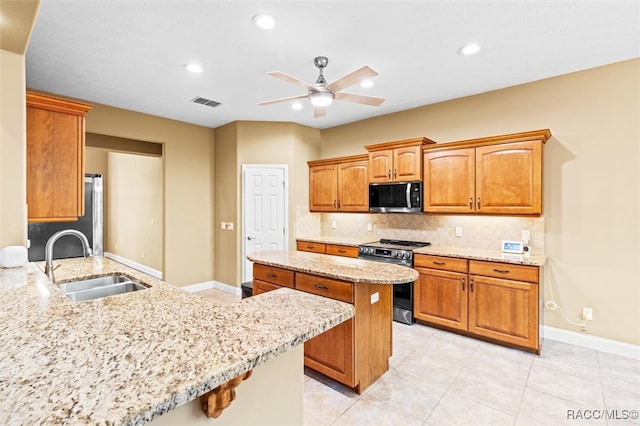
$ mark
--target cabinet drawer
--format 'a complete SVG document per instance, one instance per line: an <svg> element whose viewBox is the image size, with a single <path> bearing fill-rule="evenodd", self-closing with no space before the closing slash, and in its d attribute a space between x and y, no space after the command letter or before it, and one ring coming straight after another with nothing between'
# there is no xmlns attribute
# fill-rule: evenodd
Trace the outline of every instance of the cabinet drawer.
<svg viewBox="0 0 640 426"><path fill-rule="evenodd" d="M294 287L294 272L277 268L262 265L258 264L254 264L253 271L253 275L255 279L275 284L292 288Z"/></svg>
<svg viewBox="0 0 640 426"><path fill-rule="evenodd" d="M539 283L539 268L535 266L518 265L514 264L497 262L491 262L471 260L469 267L469 273L473 275L479 275L491 277L502 278L512 280Z"/></svg>
<svg viewBox="0 0 640 426"><path fill-rule="evenodd" d="M414 256L414 267L420 267L458 272L467 273L468 271L468 263L467 259L453 258L449 257L426 255L419 254Z"/></svg>
<svg viewBox="0 0 640 426"><path fill-rule="evenodd" d="M326 245L322 243L315 243L302 241L298 241L297 244L297 250L300 251L304 251L311 252L320 253L324 254L326 251Z"/></svg>
<svg viewBox="0 0 640 426"><path fill-rule="evenodd" d="M355 258L359 257L358 256L358 247L340 245L336 245L328 244L326 247L326 254L333 255Z"/></svg>
<svg viewBox="0 0 640 426"><path fill-rule="evenodd" d="M327 278L301 273L298 273L296 279L296 289L318 295L350 303L353 303L353 288L352 284L346 282L334 280Z"/></svg>
<svg viewBox="0 0 640 426"><path fill-rule="evenodd" d="M282 288L284 288L282 286L275 284L255 279L253 281L253 290L252 294L253 296Z"/></svg>

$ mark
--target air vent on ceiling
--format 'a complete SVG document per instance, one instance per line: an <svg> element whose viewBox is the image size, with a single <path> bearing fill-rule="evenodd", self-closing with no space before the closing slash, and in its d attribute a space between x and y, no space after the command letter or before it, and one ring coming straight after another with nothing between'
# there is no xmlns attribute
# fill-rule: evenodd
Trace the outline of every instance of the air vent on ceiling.
<svg viewBox="0 0 640 426"><path fill-rule="evenodd" d="M195 98L190 101L192 102L204 105L211 107L216 107L220 105L220 103L215 101L211 100L201 97L195 97Z"/></svg>

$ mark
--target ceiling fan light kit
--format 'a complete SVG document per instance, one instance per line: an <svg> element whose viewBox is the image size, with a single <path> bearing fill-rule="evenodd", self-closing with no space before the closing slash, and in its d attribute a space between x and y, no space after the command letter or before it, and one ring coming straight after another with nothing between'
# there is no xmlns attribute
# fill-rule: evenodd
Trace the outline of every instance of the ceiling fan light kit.
<svg viewBox="0 0 640 426"><path fill-rule="evenodd" d="M362 95L351 94L340 92L343 89L369 79L379 74L367 66L364 66L328 84L323 74L323 70L328 64L328 58L323 56L319 56L314 59L314 64L319 70L319 76L313 86L287 74L277 71L267 73L274 77L307 90L307 94L294 96L261 102L257 105L268 105L276 103L300 99L307 98L314 107L314 118L322 117L326 115L326 107L332 104L333 100L338 100L378 107L383 103L385 99Z"/></svg>

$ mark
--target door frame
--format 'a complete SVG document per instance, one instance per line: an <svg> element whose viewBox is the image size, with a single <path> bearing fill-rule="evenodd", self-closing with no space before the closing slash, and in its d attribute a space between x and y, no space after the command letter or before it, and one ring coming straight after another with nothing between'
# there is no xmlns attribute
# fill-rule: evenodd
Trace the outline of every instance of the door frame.
<svg viewBox="0 0 640 426"><path fill-rule="evenodd" d="M289 191L288 168L288 164L242 164L241 167L241 213L242 217L241 248L241 282L246 282L245 270L244 263L247 255L246 250L246 228L245 200L246 190L246 173L248 169L282 169L284 182L284 222L284 250L288 250L289 246Z"/></svg>

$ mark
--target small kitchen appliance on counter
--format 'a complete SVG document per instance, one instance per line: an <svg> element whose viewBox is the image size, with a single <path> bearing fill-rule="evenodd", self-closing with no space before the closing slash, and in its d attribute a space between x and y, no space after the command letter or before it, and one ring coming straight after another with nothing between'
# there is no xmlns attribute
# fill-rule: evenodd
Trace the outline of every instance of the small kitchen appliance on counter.
<svg viewBox="0 0 640 426"><path fill-rule="evenodd" d="M430 245L429 242L410 241L386 239L382 239L379 241L360 245L358 258L368 260L390 263L403 266L413 267L413 250ZM413 324L414 320L413 311L413 282L401 284L395 284L393 287L393 320L407 324Z"/></svg>

